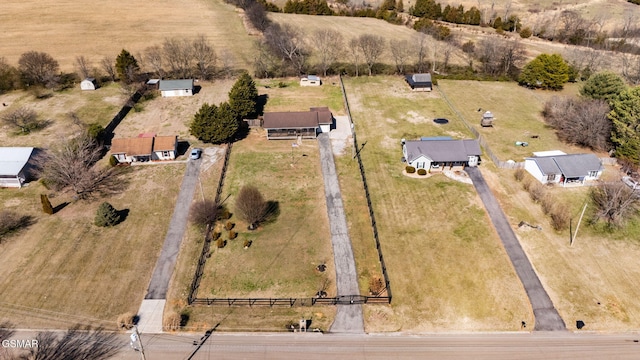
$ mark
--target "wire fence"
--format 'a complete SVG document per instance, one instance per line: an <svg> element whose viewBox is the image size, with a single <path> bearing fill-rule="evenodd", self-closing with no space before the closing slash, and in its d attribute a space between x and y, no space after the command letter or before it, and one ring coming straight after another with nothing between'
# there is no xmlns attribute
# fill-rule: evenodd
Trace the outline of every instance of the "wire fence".
<svg viewBox="0 0 640 360"><path fill-rule="evenodd" d="M374 239L385 284L385 288L378 293L380 294L386 291L389 304L392 298L392 293L388 274L380 242L375 215L371 200L364 167L358 147L358 143L354 123L353 123L348 100L342 77L340 75L340 84L346 111L352 131L353 143L355 149L355 153L354 157L357 159L367 203Z"/></svg>
<svg viewBox="0 0 640 360"><path fill-rule="evenodd" d="M200 298L194 299L193 304L210 306L215 305L230 306L251 306L286 307L296 307L322 305L344 305L367 304L386 304L390 303L390 297L353 295L345 295L347 296L331 297L295 298Z"/></svg>

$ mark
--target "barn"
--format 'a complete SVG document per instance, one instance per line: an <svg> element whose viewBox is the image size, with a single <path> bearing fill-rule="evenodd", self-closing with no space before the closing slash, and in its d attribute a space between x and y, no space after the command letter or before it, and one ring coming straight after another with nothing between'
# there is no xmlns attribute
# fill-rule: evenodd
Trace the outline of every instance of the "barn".
<svg viewBox="0 0 640 360"><path fill-rule="evenodd" d="M194 79L182 79L180 80L160 80L159 87L162 97L170 97L189 96L193 96L194 84Z"/></svg>
<svg viewBox="0 0 640 360"><path fill-rule="evenodd" d="M84 78L86 79L82 80L80 86L82 91L83 90L96 90L97 87L96 80L95 78Z"/></svg>
<svg viewBox="0 0 640 360"><path fill-rule="evenodd" d="M34 149L33 147L0 147L0 187L5 187L20 188L29 178L30 160L31 160Z"/></svg>

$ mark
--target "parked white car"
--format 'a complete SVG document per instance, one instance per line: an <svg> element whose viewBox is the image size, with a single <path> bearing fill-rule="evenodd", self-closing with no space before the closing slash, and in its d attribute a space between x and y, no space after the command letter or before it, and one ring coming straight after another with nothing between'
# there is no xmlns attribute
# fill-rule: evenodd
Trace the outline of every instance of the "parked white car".
<svg viewBox="0 0 640 360"><path fill-rule="evenodd" d="M199 159L202 153L202 149L197 148L193 148L190 154L190 159L194 160Z"/></svg>

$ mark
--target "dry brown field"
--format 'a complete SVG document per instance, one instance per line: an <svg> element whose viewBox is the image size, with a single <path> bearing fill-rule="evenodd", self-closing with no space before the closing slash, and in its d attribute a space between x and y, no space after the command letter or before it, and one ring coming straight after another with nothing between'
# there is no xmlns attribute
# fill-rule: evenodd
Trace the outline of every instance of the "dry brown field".
<svg viewBox="0 0 640 360"><path fill-rule="evenodd" d="M49 0L35 1L5 0L0 15L0 31L3 35L2 50L0 54L12 64L16 64L21 53L32 50L47 52L57 59L63 70L72 72L76 56L86 56L96 67L104 56L115 57L124 48L136 55L148 46L162 43L165 38L175 37L184 38L194 38L199 34L205 35L219 55L224 49L232 55L235 68L248 68L252 61L252 39L244 29L240 15L233 6L224 3L220 0L157 1L127 0L99 1L93 0L80 2L69 0Z"/></svg>

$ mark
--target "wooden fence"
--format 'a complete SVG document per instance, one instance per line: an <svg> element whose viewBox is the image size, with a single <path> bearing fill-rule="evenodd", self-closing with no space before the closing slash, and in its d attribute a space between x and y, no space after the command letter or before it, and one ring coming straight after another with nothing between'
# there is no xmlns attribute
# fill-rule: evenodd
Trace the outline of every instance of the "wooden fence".
<svg viewBox="0 0 640 360"><path fill-rule="evenodd" d="M391 302L389 297L368 296L356 295L346 295L348 296L330 297L300 298L200 298L194 299L193 304L199 305L218 306L249 306L290 307L297 307L321 305L344 305L367 304L387 304Z"/></svg>
<svg viewBox="0 0 640 360"><path fill-rule="evenodd" d="M346 111L350 124L352 130L353 142L355 149L355 153L354 157L357 159L368 207L372 230L380 264L385 284L385 288L380 293L386 291L389 304L392 298L392 295L389 278L384 259L379 238L379 234L377 228L377 224L371 200L365 173L364 167L358 147L358 143L354 125L351 116L350 109L346 92L342 78L340 75L339 79Z"/></svg>

